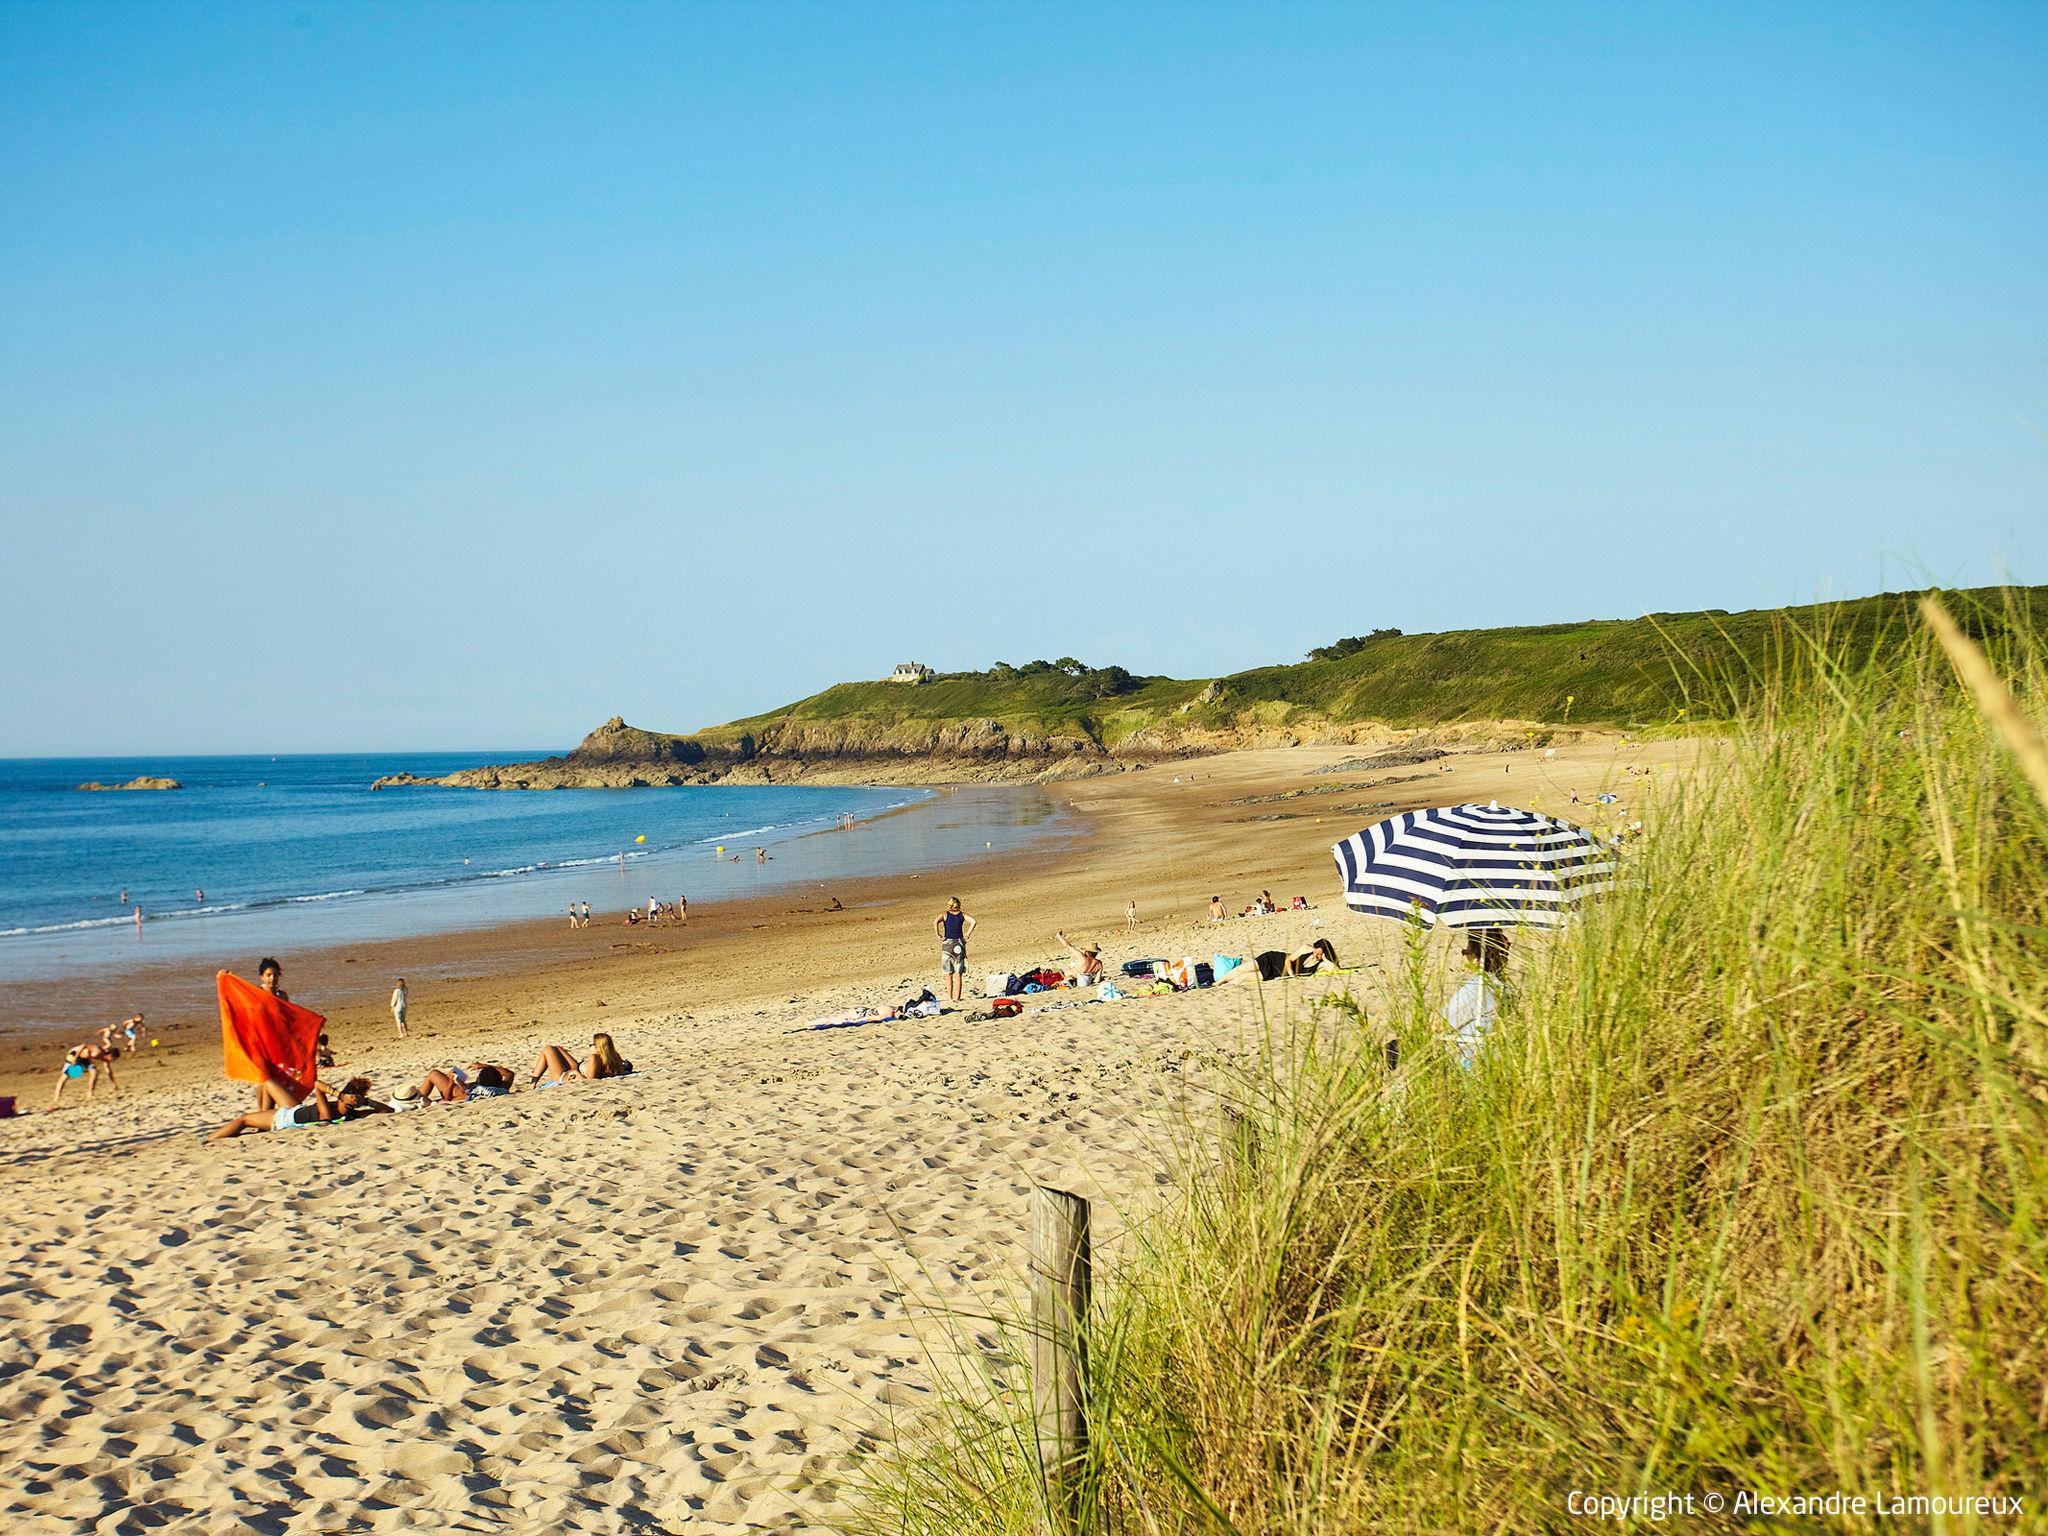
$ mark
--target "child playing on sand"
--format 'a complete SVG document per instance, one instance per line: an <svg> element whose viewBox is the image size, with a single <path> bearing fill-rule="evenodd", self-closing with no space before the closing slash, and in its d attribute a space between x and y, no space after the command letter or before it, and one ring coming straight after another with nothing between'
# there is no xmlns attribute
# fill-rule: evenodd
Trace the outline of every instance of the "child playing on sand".
<svg viewBox="0 0 2048 1536"><path fill-rule="evenodd" d="M104 1072L112 1088L121 1091L113 1072L113 1063L120 1053L113 1048L98 1042L89 1041L68 1050L57 1078L51 1106L52 1110L60 1108L63 1091L69 1082L84 1076L87 1082L86 1093L88 1101L93 1097L100 1075Z"/></svg>

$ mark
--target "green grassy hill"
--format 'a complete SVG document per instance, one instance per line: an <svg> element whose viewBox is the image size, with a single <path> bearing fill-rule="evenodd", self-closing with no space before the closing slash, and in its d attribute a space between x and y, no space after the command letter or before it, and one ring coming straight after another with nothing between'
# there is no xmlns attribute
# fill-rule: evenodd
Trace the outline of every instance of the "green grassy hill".
<svg viewBox="0 0 2048 1536"><path fill-rule="evenodd" d="M1889 593L1835 604L1797 608L1657 614L1638 619L1372 637L1347 656L1259 668L1213 680L1131 676L1118 669L1044 664L944 675L917 687L876 681L840 684L778 710L697 733L706 746L824 727L873 735L914 734L952 722L993 720L1015 736L1081 737L1112 751L1142 732L1181 735L1258 726L1285 727L1376 721L1403 728L1503 719L1641 727L1726 716L1736 693L1765 672L1808 667L1811 652L1792 643L1798 636L1825 634L1827 653L1854 657L1893 646L1911 629L1917 593ZM2048 587L1973 590L1950 595L1950 604L1982 633L2001 631L2014 616L2048 620Z"/></svg>

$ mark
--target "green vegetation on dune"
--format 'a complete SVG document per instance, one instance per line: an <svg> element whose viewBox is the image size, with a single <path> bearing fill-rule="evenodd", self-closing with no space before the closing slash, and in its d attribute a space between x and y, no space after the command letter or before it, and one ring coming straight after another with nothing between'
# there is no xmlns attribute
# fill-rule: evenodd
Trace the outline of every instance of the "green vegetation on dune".
<svg viewBox="0 0 2048 1536"><path fill-rule="evenodd" d="M1758 666L1804 665L1802 637L1826 631L1830 654L1850 658L1881 652L1911 630L1914 594L1893 593L1815 607L1653 615L1638 619L1418 634L1378 631L1319 648L1321 659L1257 668L1211 681L1132 676L1118 668L1087 668L1071 660L943 675L917 686L876 681L842 683L781 709L698 733L709 744L790 725L857 724L872 729L988 719L1023 735L1082 737L1112 750L1144 731L1159 736L1257 726L1306 728L1379 722L1402 729L1498 719L1640 727L1727 716L1733 695ZM1995 627L2006 606L2035 623L2048 622L2048 586L1957 593L1957 608Z"/></svg>
<svg viewBox="0 0 2048 1536"><path fill-rule="evenodd" d="M1413 943L1406 975L1270 1026L1252 1058L1215 1069L1256 1128L1252 1163L1222 1157L1214 1124L1186 1126L1175 1198L1098 1272L1087 1395L1089 1526L1101 1536L1616 1529L2038 1530L2048 1468L2048 811L2009 747L2029 726L1989 727L1922 626L1812 634L1801 657L1776 659L1628 857L1617 892L1553 938L1517 938L1502 1016L1470 1071L1447 1050L1433 940ZM872 1465L866 1531L1009 1536L1044 1524L1022 1336L949 1394ZM2048 674L2027 604L1969 615L2038 733ZM1862 1498L1863 1508L1763 1512L1733 1502L1754 1495ZM1946 1517L1913 1500L2023 1499L2022 1515ZM1647 1501L1602 1515L1572 1504L1587 1494ZM986 1322L960 1324L970 1359Z"/></svg>

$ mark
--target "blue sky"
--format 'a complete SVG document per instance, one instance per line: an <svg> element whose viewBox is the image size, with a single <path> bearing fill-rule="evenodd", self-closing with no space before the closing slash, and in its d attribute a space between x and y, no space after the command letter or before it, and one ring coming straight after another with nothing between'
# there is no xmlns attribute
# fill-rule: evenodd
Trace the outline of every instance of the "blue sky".
<svg viewBox="0 0 2048 1536"><path fill-rule="evenodd" d="M1917 584L2048 577L2048 6L289 5L16 4L0 8L0 593L11 628L0 684L0 755L568 745L607 715L678 729L753 712L912 657L950 668L1061 655L1195 677L1271 662L1379 624L1411 631L1794 601Z"/></svg>

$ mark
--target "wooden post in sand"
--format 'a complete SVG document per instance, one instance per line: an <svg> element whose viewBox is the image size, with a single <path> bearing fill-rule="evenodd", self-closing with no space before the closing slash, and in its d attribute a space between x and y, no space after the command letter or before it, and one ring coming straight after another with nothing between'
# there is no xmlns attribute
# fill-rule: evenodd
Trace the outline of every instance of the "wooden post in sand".
<svg viewBox="0 0 2048 1536"><path fill-rule="evenodd" d="M1068 1536L1083 1530L1082 1472L1088 1441L1083 1394L1086 1375L1087 1328L1092 1282L1090 1203L1077 1195L1040 1186L1035 1189L1031 1270L1034 1351L1033 1402L1038 1450L1054 1532Z"/></svg>

